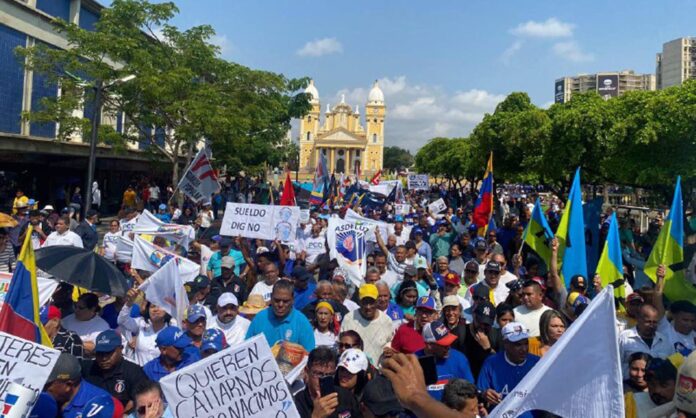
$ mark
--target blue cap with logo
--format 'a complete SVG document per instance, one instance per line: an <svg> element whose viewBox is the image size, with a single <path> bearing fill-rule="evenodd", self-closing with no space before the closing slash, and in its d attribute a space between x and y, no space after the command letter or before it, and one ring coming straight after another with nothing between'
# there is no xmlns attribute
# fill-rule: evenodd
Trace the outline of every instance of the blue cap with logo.
<svg viewBox="0 0 696 418"><path fill-rule="evenodd" d="M100 333L97 337L95 343L95 351L98 353L108 353L114 351L118 347L122 346L122 342L121 337L116 331L110 329Z"/></svg>
<svg viewBox="0 0 696 418"><path fill-rule="evenodd" d="M156 338L156 345L160 347L173 346L179 348L185 348L191 344L191 340L182 330L177 327L173 326L168 326L161 330L158 334Z"/></svg>
<svg viewBox="0 0 696 418"><path fill-rule="evenodd" d="M204 352L208 350L220 351L226 347L226 340L224 334L220 330L216 329L208 329L202 337L201 352Z"/></svg>
<svg viewBox="0 0 696 418"><path fill-rule="evenodd" d="M112 418L119 415L116 414L117 408L113 398L108 394L103 394L91 398L85 405L82 411L82 416L92 418ZM122 407L117 409L121 409L120 416L122 416Z"/></svg>
<svg viewBox="0 0 696 418"><path fill-rule="evenodd" d="M423 296L418 299L416 306L416 309L422 308L423 309L427 309L433 311L437 310L436 309L436 304L434 299L430 296Z"/></svg>
<svg viewBox="0 0 696 418"><path fill-rule="evenodd" d="M195 322L202 318L207 318L205 310L203 306L198 304L194 304L189 307L187 311L187 322L191 323Z"/></svg>

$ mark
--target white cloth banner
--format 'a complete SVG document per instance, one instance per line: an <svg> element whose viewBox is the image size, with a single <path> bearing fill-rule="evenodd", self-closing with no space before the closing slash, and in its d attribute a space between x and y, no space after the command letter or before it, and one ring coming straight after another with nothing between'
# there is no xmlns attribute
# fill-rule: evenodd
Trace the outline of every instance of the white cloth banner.
<svg viewBox="0 0 696 418"><path fill-rule="evenodd" d="M60 351L6 333L0 332L0 375L0 399L4 399L8 386L12 382L20 384L37 392L41 392L58 358Z"/></svg>
<svg viewBox="0 0 696 418"><path fill-rule="evenodd" d="M115 257L116 261L124 263L131 263L133 251L134 243L131 239L123 235L117 237Z"/></svg>
<svg viewBox="0 0 696 418"><path fill-rule="evenodd" d="M400 182L399 180L383 180L377 185L370 184L369 189L372 192L381 194L387 197L392 191Z"/></svg>
<svg viewBox="0 0 696 418"><path fill-rule="evenodd" d="M37 276L37 281L39 296L39 306L42 306L48 303L59 283L57 280ZM1 308L9 288L9 285L12 278L12 273L0 272L0 306Z"/></svg>
<svg viewBox="0 0 696 418"><path fill-rule="evenodd" d="M329 247L331 259L337 260L338 265L358 287L364 283L364 279L366 272L366 258L367 254L366 247L366 239L368 234L374 234L375 225L373 224L360 221L355 221L343 220L336 217L329 218L327 233L327 240Z"/></svg>
<svg viewBox="0 0 696 418"><path fill-rule="evenodd" d="M175 241L183 247L188 249L189 243L195 239L195 230L189 225L182 225L170 223L164 223L146 209L138 216L136 224L131 231L135 233L161 236L170 241Z"/></svg>
<svg viewBox="0 0 696 418"><path fill-rule="evenodd" d="M211 154L210 150L206 146L198 152L198 153L187 168L181 178L178 188L196 203L203 201L210 201L212 194L220 191L220 185L216 174L210 162Z"/></svg>
<svg viewBox="0 0 696 418"><path fill-rule="evenodd" d="M220 229L220 234L233 237L241 236L246 238L270 240L278 240L285 242L293 240L296 235L296 230L300 217L300 208L296 206L277 206L253 204L234 203L228 202L226 207Z"/></svg>
<svg viewBox="0 0 696 418"><path fill-rule="evenodd" d="M448 207L442 198L441 198L437 200L428 205L428 207L429 211L433 214L437 214L443 211Z"/></svg>
<svg viewBox="0 0 696 418"><path fill-rule="evenodd" d="M134 243L131 267L137 269L154 272L164 266L170 259L175 258L178 260L178 267L180 276L184 283L192 281L199 275L200 269L200 265L186 258L181 257L149 242L138 236L136 236Z"/></svg>
<svg viewBox="0 0 696 418"><path fill-rule="evenodd" d="M429 176L426 174L408 174L407 179L407 188L410 190L429 190Z"/></svg>
<svg viewBox="0 0 696 418"><path fill-rule="evenodd" d="M568 418L619 418L625 416L621 369L616 326L616 319L612 286L607 286L590 304L582 314L520 382L488 416L492 418L516 417L525 412L532 410L542 410Z"/></svg>
<svg viewBox="0 0 696 418"><path fill-rule="evenodd" d="M212 417L279 418L296 418L300 417L286 383L266 340L264 335L258 335L240 344L223 350L180 370L174 372L161 379L161 385L170 409L176 418Z"/></svg>
<svg viewBox="0 0 696 418"><path fill-rule="evenodd" d="M373 225L380 230L380 234L384 241L386 242L389 232L389 224L385 222L379 221L374 220L369 218L363 217L356 212L351 209L347 209L344 219L351 222L358 223L358 222L366 224ZM376 237L374 232L375 228L372 228L367 235L367 240L372 242L376 242Z"/></svg>
<svg viewBox="0 0 696 418"><path fill-rule="evenodd" d="M138 288L145 293L145 298L150 302L160 307L171 316L176 319L178 324L182 324L189 305L189 301L184 286L184 282L179 272L178 264L176 259L172 258L163 266L155 272Z"/></svg>

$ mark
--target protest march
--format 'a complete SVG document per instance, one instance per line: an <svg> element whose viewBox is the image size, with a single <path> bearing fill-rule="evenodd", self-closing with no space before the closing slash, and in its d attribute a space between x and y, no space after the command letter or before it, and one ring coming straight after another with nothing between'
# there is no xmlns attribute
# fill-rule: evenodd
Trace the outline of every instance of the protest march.
<svg viewBox="0 0 696 418"><path fill-rule="evenodd" d="M216 184L190 183L184 188L182 208L171 200L151 209L128 205L126 189L121 209L97 241L90 233L101 215L92 209L71 228L79 213L31 207L19 191L1 231L0 388L4 416L31 417L323 417L668 417L680 412L696 413L696 293L693 254L686 251L685 236L693 235L677 177L670 207L643 230L629 214L609 205L589 205L578 168L565 201L549 192L495 184L492 154L482 181L467 191L443 187L418 174L386 184L380 193L358 177L340 184L318 167L310 199L321 199L316 205L298 200L300 187L287 175L271 204L233 192L226 181L210 175ZM226 201L211 211L211 200Z"/></svg>

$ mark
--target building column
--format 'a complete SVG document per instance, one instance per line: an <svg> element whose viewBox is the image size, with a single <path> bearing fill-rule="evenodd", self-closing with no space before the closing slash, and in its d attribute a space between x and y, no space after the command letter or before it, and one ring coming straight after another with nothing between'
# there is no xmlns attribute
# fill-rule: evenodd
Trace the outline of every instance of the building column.
<svg viewBox="0 0 696 418"><path fill-rule="evenodd" d="M349 148L348 147L345 151L345 170L343 170L347 173L349 173L352 167L351 156L351 149Z"/></svg>
<svg viewBox="0 0 696 418"><path fill-rule="evenodd" d="M335 148L330 148L330 156L329 173L333 173L335 169Z"/></svg>

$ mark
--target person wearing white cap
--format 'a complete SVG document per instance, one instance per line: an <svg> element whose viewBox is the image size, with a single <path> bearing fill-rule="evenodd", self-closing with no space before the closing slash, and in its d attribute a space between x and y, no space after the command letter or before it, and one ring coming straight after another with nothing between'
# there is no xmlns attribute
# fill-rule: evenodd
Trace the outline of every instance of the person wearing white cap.
<svg viewBox="0 0 696 418"><path fill-rule="evenodd" d="M538 356L529 354L529 345L528 340L530 336L528 331L522 323L512 321L502 328L503 342L503 351L497 353L488 357L484 362L478 377L477 386L482 391L487 402L492 406L498 405L508 393L510 393L539 360ZM532 414L528 412L520 416L520 418L532 418Z"/></svg>
<svg viewBox="0 0 696 418"><path fill-rule="evenodd" d="M215 319L209 324L209 328L217 329L224 333L228 345L232 346L244 341L250 322L248 319L238 315L239 311L239 303L237 298L232 292L225 292L220 295L216 303L217 307Z"/></svg>
<svg viewBox="0 0 696 418"><path fill-rule="evenodd" d="M362 392L369 379L367 373L369 366L369 362L364 352L356 348L350 348L341 354L336 370L336 374L335 381L337 385L349 391L360 400Z"/></svg>

